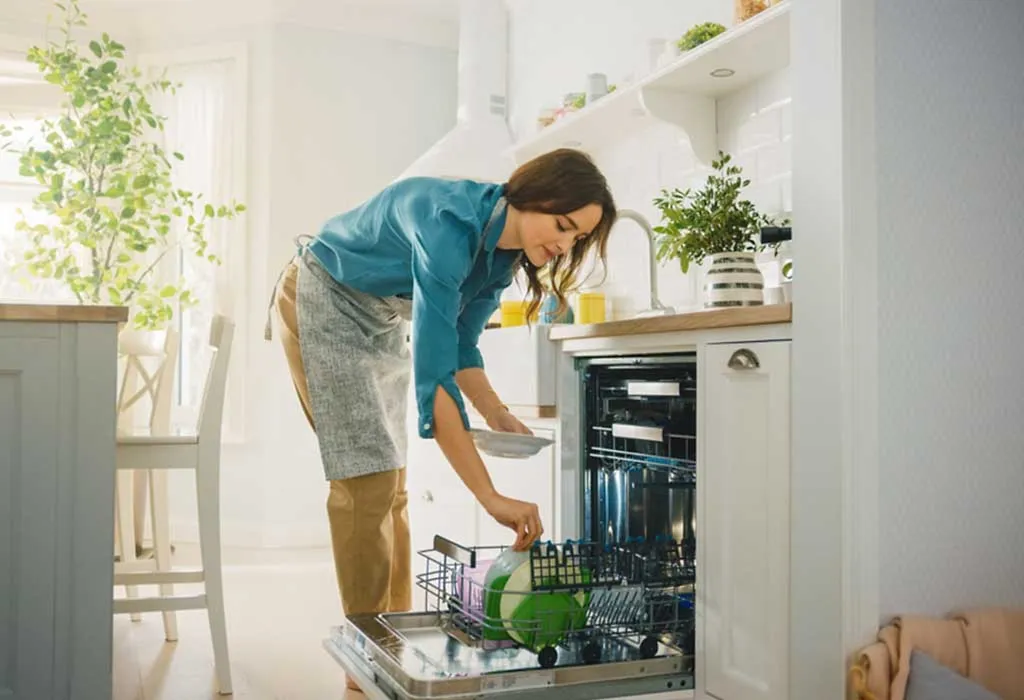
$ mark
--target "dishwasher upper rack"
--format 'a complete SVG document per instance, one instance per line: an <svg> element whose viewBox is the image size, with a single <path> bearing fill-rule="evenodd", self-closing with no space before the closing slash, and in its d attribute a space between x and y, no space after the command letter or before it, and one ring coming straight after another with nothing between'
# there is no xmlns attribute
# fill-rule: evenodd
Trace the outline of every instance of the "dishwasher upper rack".
<svg viewBox="0 0 1024 700"><path fill-rule="evenodd" d="M643 462L653 466L661 466L668 470L675 468L683 471L695 468L697 456L697 437L689 432L674 432L663 426L641 425L621 423L614 423L610 425L595 425L590 428L589 454L611 461L624 461Z"/></svg>
<svg viewBox="0 0 1024 700"><path fill-rule="evenodd" d="M446 615L448 633L461 642L489 649L521 645L538 653L539 666L549 668L558 661L557 647L582 647L581 658L585 664L599 663L603 657L620 658L624 652L641 659L655 657L664 644L689 647L694 632L693 588L696 572L693 543L678 543L665 539L649 542L639 539L614 546L569 541L560 549L552 543L536 543L530 551L531 591L510 591L521 601L528 601L533 613L528 619L504 619L487 606L488 595L503 594L485 587L479 579L484 570L476 567L504 551L506 547L465 547L435 535L434 549L418 552L427 562L426 572L417 576L417 583L425 592L427 610ZM554 605L558 593L562 601L573 600L573 611ZM519 645L507 637L512 631L528 642Z"/></svg>

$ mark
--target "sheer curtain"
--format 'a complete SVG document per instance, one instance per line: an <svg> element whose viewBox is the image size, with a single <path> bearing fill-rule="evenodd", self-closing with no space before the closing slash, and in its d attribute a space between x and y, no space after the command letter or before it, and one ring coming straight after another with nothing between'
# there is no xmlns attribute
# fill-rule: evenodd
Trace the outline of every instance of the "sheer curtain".
<svg viewBox="0 0 1024 700"><path fill-rule="evenodd" d="M235 200L244 201L244 78L244 60L228 51L194 56L151 57L146 61L154 74L166 69L167 79L180 85L174 94L165 93L154 105L167 119L163 136L166 153L181 152L186 157L181 161L172 158L174 186L202 194L198 209L208 202L217 207ZM246 249L246 213L233 221L216 220L207 225L206 233L211 251L223 261L221 265L212 264L185 250L173 259L167 259L159 272L164 281L184 281L199 303L174 315L181 340L178 379L178 404L192 409L200 402L209 359L207 346L210 322L213 314L224 314L236 321L236 341L233 346L225 413L225 438L240 439L244 422L241 374L244 355L241 314L244 308ZM188 235L183 224L174 232L177 237Z"/></svg>

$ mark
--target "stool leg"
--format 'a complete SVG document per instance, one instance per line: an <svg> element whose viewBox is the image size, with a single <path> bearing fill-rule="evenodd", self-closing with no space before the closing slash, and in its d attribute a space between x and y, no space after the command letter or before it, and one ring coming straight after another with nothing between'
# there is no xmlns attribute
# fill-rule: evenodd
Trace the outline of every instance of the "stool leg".
<svg viewBox="0 0 1024 700"><path fill-rule="evenodd" d="M117 470L116 479L118 532L120 537L121 563L125 566L125 570L131 570L132 564L137 560L133 521L133 470ZM133 585L125 585L126 598L138 598L138 587ZM130 619L136 622L141 620L141 613L130 613Z"/></svg>
<svg viewBox="0 0 1024 700"><path fill-rule="evenodd" d="M172 570L169 522L168 485L168 474L166 470L153 470L149 475L149 489L155 562L157 572L168 572ZM178 639L175 611L164 611L162 615L165 629L165 639L172 642ZM161 584L159 588L161 596L174 596L174 584Z"/></svg>
<svg viewBox="0 0 1024 700"><path fill-rule="evenodd" d="M209 451L205 452L201 450L196 477L200 544L207 602L207 610L213 644L215 667L219 692L223 694L232 694L232 688L221 561L219 481L218 456Z"/></svg>
<svg viewBox="0 0 1024 700"><path fill-rule="evenodd" d="M133 476L133 509L133 521L134 535L137 551L141 552L145 539L145 530L146 510L151 494L149 486L150 470L136 470Z"/></svg>

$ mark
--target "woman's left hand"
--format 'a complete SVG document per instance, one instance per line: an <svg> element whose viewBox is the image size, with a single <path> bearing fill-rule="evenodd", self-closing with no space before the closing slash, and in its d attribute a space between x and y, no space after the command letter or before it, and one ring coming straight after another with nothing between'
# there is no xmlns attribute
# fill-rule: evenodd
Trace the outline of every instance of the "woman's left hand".
<svg viewBox="0 0 1024 700"><path fill-rule="evenodd" d="M509 412L507 408L501 407L492 412L488 419L488 426L495 431L533 435L532 431L517 418Z"/></svg>

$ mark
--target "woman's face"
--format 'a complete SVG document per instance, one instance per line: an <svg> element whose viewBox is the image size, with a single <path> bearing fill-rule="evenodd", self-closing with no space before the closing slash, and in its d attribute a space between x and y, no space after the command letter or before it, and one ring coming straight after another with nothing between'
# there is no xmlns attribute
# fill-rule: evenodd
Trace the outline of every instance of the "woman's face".
<svg viewBox="0 0 1024 700"><path fill-rule="evenodd" d="M602 212L600 205L591 203L575 211L565 214L550 214L526 211L519 212L520 224L520 240L525 254L534 266L541 267L554 258L570 251L577 240L589 235L601 220Z"/></svg>

